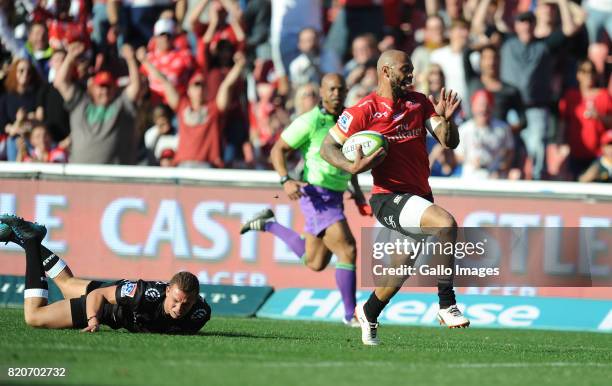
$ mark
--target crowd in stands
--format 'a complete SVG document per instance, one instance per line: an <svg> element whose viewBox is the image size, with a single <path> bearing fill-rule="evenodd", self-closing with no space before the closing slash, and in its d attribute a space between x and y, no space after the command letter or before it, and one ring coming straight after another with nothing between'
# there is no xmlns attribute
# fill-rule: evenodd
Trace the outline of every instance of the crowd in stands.
<svg viewBox="0 0 612 386"><path fill-rule="evenodd" d="M297 116L318 106L321 75L331 72L343 74L348 88L347 108L377 88L376 61L382 50L399 49L410 53L414 67L414 90L437 97L443 87L457 91L462 100L461 109L453 118L459 129L461 144L456 150L441 148L432 137L427 139L432 175L480 179L497 178L612 182L612 1L606 0L95 0L0 0L0 161L140 165L171 167L270 169L269 151L283 129Z"/></svg>

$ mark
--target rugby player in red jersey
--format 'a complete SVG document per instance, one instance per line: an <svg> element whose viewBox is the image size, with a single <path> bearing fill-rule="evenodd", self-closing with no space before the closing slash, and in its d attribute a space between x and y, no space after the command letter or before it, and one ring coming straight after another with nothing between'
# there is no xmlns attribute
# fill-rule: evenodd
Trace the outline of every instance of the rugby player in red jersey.
<svg viewBox="0 0 612 386"><path fill-rule="evenodd" d="M430 173L426 145L426 129L446 148L455 149L459 142L458 129L450 120L460 104L457 93L443 89L438 101L412 90L414 68L408 55L403 51L389 50L382 54L377 62L378 85L376 90L361 100L355 106L346 109L329 132L321 148L321 156L333 165L353 174L357 174L371 169L374 182L370 203L377 218L385 227L409 235L411 229L419 229L422 233L434 235L442 242L456 240L457 224L452 215L444 209L434 204L428 178ZM356 315L361 325L363 343L367 345L379 345L377 334L377 319L385 306L400 289L399 284L395 286L377 287L363 306L357 306ZM354 162L347 160L341 151L342 145L349 136L364 130L372 130L383 134L389 143L388 150L381 149L367 157L357 156ZM470 321L457 309L452 276L438 277L438 292L440 308L438 315L440 323L452 327L467 327ZM447 266L453 267L454 256L445 256Z"/></svg>

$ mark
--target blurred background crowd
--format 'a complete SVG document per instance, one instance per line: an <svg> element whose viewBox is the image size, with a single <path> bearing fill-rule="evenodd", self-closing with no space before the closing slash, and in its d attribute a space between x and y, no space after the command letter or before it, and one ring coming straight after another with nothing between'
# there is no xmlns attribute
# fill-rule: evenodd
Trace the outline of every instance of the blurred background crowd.
<svg viewBox="0 0 612 386"><path fill-rule="evenodd" d="M454 119L460 130L461 145L455 150L443 149L428 137L432 175L480 179L495 178L550 180L612 181L612 80L611 76L612 0L94 0L0 0L0 160L9 161L269 169L269 151L283 129L297 116L317 106L319 100L318 83L325 72L343 73L347 84L346 106L351 106L377 87L376 61L381 51L393 48L410 52L414 67L414 90L436 96L444 86L457 91L463 102Z"/></svg>

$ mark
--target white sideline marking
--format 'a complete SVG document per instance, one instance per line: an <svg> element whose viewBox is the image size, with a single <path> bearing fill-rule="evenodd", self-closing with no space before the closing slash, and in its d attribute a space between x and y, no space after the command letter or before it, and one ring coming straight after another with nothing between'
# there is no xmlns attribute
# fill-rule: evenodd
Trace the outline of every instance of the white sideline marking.
<svg viewBox="0 0 612 386"><path fill-rule="evenodd" d="M410 364L411 365L401 364L402 368L420 368L430 366L452 368L518 368L541 367L594 367L611 368L612 364L603 363L587 362L583 363L579 362L537 362L533 363L525 362L501 362L499 363L466 363L446 364L432 363ZM393 366L395 363L371 361L329 361L325 362L285 362L261 363L257 366L264 367L307 367L320 368L329 367L364 366Z"/></svg>
<svg viewBox="0 0 612 386"><path fill-rule="evenodd" d="M467 363L447 364L446 367L453 368L516 368L539 367L612 367L612 364L605 363L587 362L582 363L580 362L536 362L532 363L524 362L506 363L502 362L500 363Z"/></svg>

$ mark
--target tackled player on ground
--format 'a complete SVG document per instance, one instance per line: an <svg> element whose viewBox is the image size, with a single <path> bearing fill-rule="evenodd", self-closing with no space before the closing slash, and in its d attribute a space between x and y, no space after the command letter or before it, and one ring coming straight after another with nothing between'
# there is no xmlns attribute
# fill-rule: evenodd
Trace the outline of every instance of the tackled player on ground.
<svg viewBox="0 0 612 386"><path fill-rule="evenodd" d="M199 282L196 276L188 272L179 272L172 277L169 283L139 280L135 281L123 280L107 283L82 279L74 277L70 269L63 260L41 244L47 230L44 226L27 221L13 215L0 215L0 242L13 242L19 245L26 251L26 266L24 300L24 314L26 323L32 327L54 329L79 328L87 332L97 332L102 324L115 329L124 328L131 332L168 333L173 334L195 334L211 319L211 308L199 294ZM52 279L62 292L64 300L48 304L48 287L45 274Z"/></svg>

